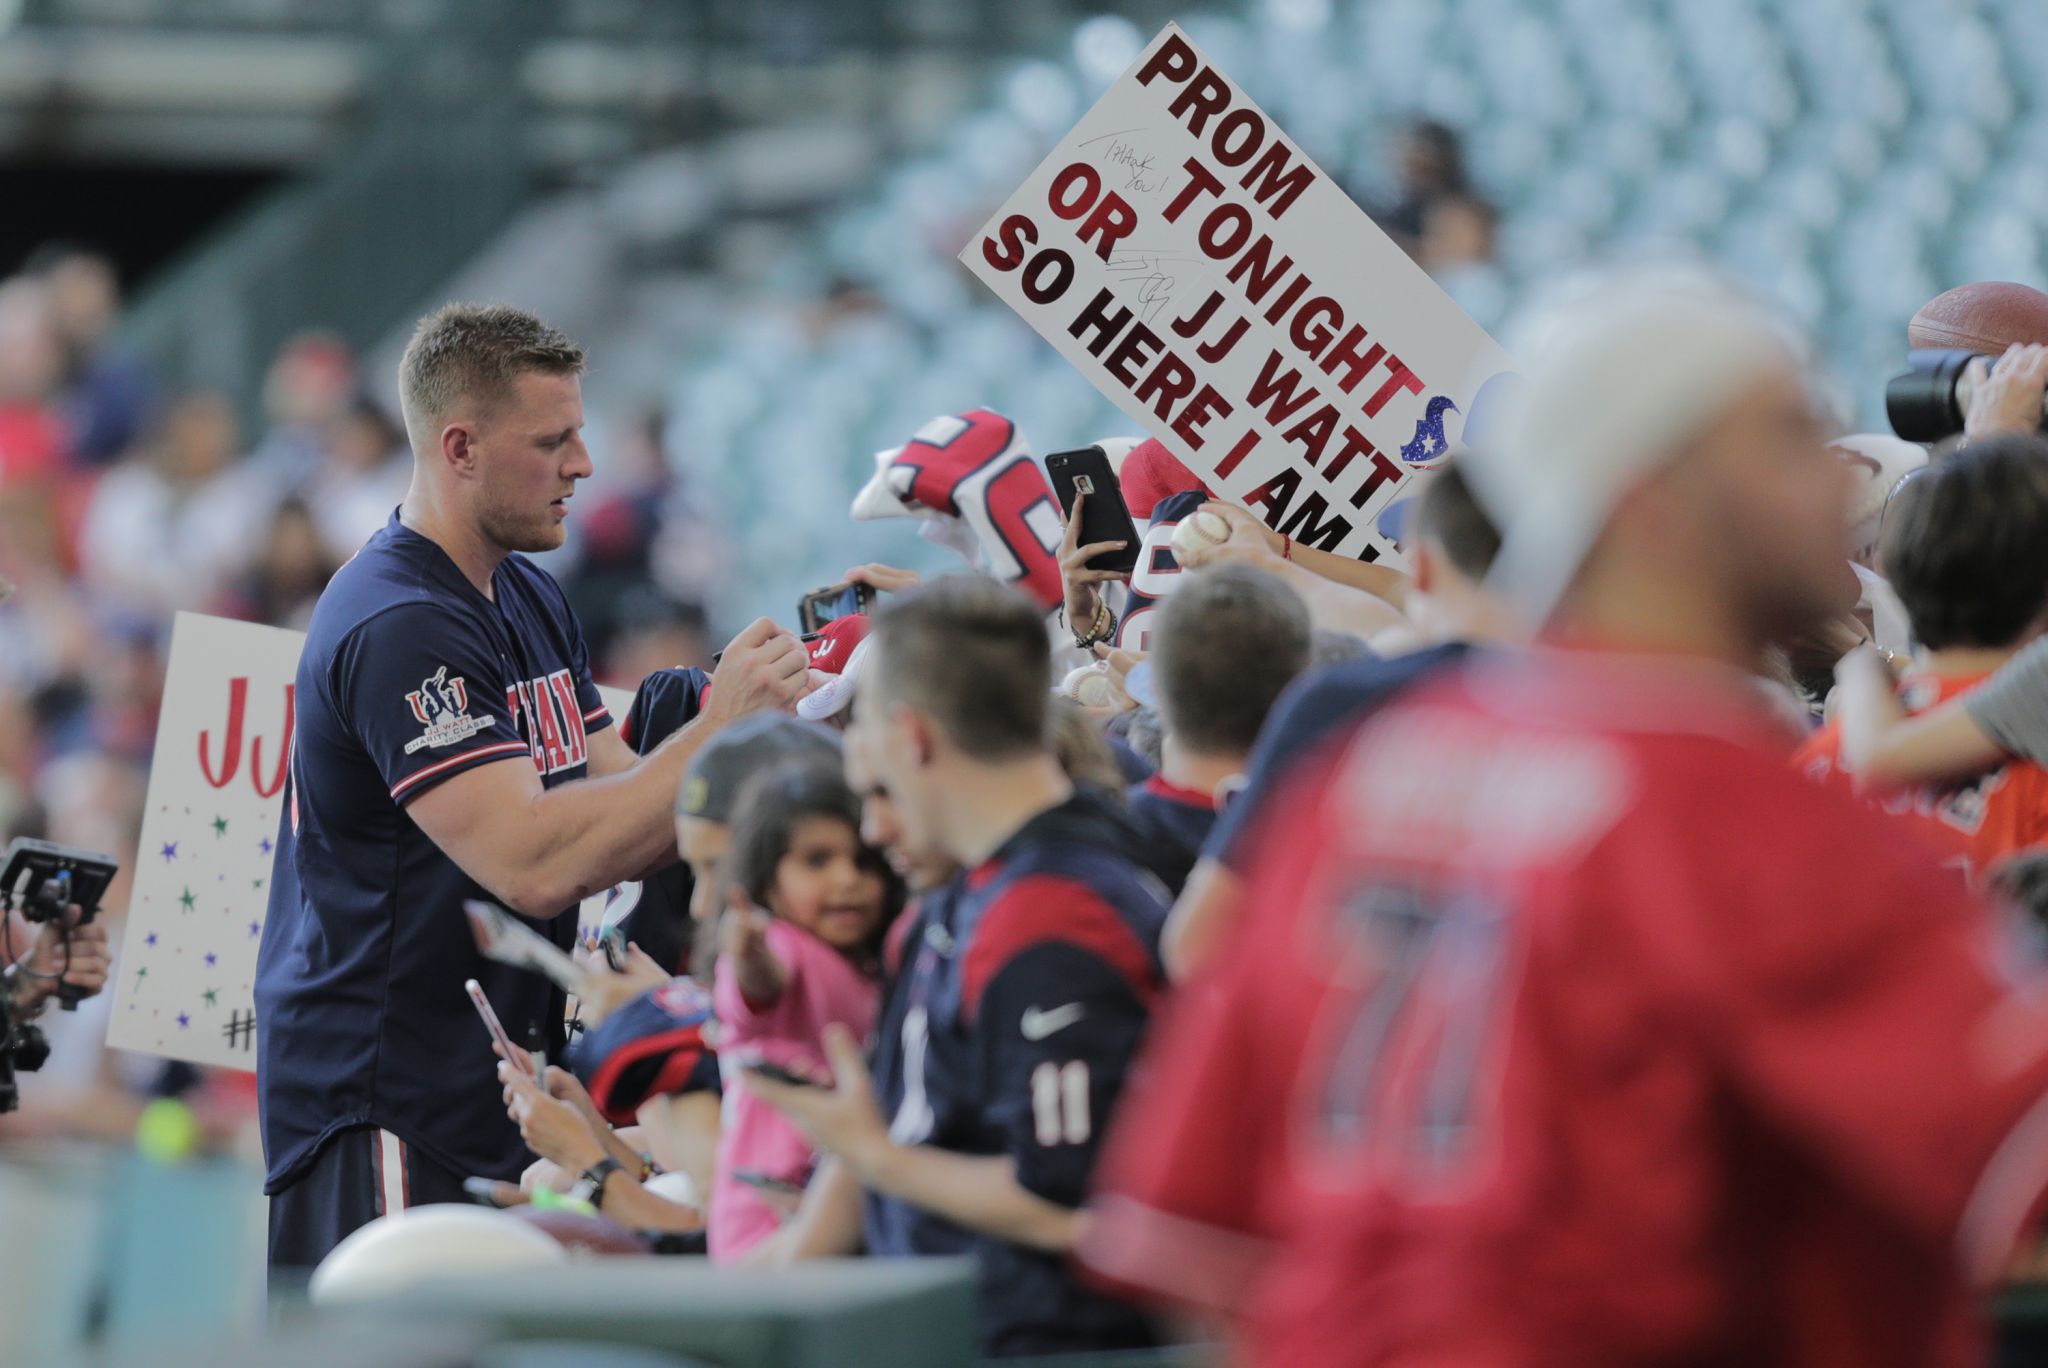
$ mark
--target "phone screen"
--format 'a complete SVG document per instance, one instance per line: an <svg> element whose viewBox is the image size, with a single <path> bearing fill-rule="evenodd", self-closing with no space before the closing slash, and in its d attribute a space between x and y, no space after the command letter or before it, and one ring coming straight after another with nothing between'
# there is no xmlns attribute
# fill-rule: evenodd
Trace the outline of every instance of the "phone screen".
<svg viewBox="0 0 2048 1368"><path fill-rule="evenodd" d="M815 1079L797 1074L781 1066L763 1060L749 1060L743 1066L750 1072L755 1073L772 1081L790 1086L810 1088L821 1088L826 1086Z"/></svg>
<svg viewBox="0 0 2048 1368"><path fill-rule="evenodd" d="M848 582L815 591L803 597L798 604L799 623L804 634L814 633L827 624L842 618L870 612L875 600L874 590L865 584Z"/></svg>
<svg viewBox="0 0 2048 1368"><path fill-rule="evenodd" d="M853 614L856 610L857 599L856 586L847 584L830 597L811 600L814 620L822 624Z"/></svg>

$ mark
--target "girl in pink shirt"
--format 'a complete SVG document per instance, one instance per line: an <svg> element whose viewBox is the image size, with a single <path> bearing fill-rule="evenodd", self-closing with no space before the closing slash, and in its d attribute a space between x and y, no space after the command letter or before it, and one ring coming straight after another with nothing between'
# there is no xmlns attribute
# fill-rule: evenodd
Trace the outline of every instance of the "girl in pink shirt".
<svg viewBox="0 0 2048 1368"><path fill-rule="evenodd" d="M812 761L779 768L754 781L737 806L724 867L730 907L723 914L713 992L721 1069L725 1081L724 1112L708 1226L708 1250L713 1261L732 1261L774 1230L793 1207L816 1161L803 1132L745 1088L739 1071L747 1063L764 1062L803 1076L830 1078L821 1042L825 1026L838 1021L861 1038L871 1033L878 1008L879 947L889 923L902 904L901 886L881 856L859 839L859 802L835 769Z"/></svg>

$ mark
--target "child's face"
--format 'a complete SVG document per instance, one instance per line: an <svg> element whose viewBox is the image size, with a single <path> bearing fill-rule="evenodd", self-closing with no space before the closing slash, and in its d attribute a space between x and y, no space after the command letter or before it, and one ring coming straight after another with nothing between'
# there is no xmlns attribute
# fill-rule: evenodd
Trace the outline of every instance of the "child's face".
<svg viewBox="0 0 2048 1368"><path fill-rule="evenodd" d="M869 942L881 924L886 889L881 875L866 860L856 832L845 823L829 817L810 817L797 824L788 850L777 866L770 910L837 949L850 950Z"/></svg>
<svg viewBox="0 0 2048 1368"><path fill-rule="evenodd" d="M719 867L730 846L730 828L726 824L693 817L677 817L676 824L679 852L693 874L694 884L690 910L693 919L715 921L723 907L723 884Z"/></svg>

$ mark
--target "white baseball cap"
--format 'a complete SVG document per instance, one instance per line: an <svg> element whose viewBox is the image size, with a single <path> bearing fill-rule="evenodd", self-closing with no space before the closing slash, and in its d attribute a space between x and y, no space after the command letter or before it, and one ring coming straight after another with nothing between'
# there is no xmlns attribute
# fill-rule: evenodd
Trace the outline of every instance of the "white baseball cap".
<svg viewBox="0 0 2048 1368"><path fill-rule="evenodd" d="M1529 622L1538 625L1550 617L1626 492L1657 471L1754 379L1800 364L1784 326L1757 304L1715 278L1694 273L1657 275L1629 272L1577 291L1568 308L1551 312L1546 327L1521 338L1514 349L1525 364L1520 384L1509 394L1488 438L1465 453L1462 464L1479 500L1502 531L1502 544L1488 584Z"/></svg>
<svg viewBox="0 0 2048 1368"><path fill-rule="evenodd" d="M1852 555L1864 556L1876 545L1888 499L1901 480L1928 464L1928 449L1888 433L1862 433L1837 437L1828 445L1854 473L1849 508Z"/></svg>

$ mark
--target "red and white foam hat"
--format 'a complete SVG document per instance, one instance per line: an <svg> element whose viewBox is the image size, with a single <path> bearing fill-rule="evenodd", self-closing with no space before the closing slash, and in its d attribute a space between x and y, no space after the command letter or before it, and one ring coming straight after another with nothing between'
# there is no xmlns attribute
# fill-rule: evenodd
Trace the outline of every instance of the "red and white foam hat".
<svg viewBox="0 0 2048 1368"><path fill-rule="evenodd" d="M903 446L876 453L876 473L854 498L850 515L858 521L903 517L920 518L920 535L959 554L969 565L1034 597L1049 611L1063 596L1056 554L1064 525L1043 469L1016 424L1010 418L985 408L930 419Z"/></svg>
<svg viewBox="0 0 2048 1368"><path fill-rule="evenodd" d="M850 705L866 655L866 640L870 624L867 615L851 615L827 623L810 646L810 667L818 686L797 704L797 716L809 721L821 721L837 715Z"/></svg>

